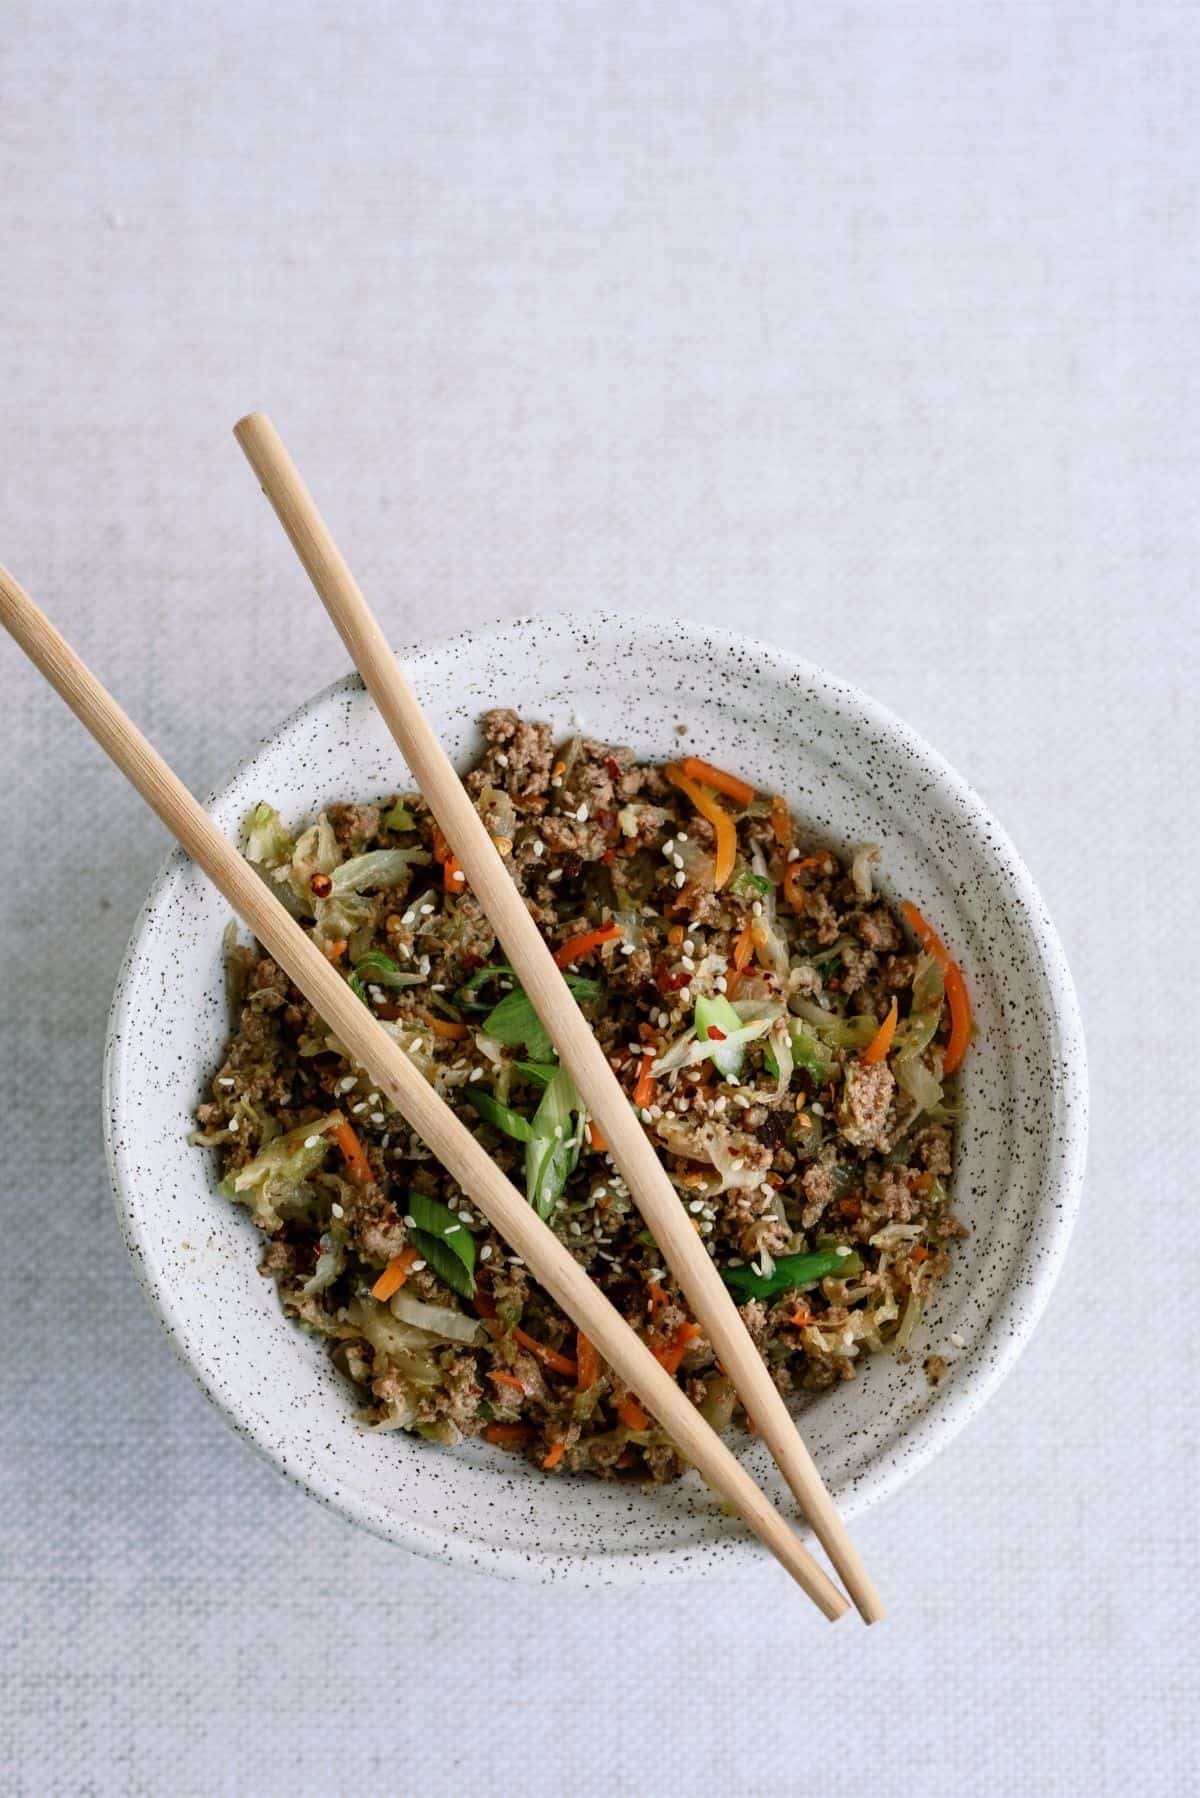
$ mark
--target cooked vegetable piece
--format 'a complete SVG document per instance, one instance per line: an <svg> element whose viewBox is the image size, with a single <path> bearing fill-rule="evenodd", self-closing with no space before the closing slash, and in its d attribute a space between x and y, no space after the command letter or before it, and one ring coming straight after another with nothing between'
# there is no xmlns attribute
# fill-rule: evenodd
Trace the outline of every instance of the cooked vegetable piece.
<svg viewBox="0 0 1200 1798"><path fill-rule="evenodd" d="M780 1257L775 1260L773 1272L764 1275L747 1266L721 1268L722 1278L737 1292L750 1298L765 1299L786 1291L816 1283L830 1276L847 1277L862 1270L861 1258L853 1251L823 1250L818 1252Z"/></svg>

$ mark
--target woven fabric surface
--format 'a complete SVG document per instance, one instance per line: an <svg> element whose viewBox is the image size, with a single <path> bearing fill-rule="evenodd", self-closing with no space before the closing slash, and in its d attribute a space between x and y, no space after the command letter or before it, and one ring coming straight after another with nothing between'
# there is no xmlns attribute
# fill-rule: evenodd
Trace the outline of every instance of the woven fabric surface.
<svg viewBox="0 0 1200 1798"><path fill-rule="evenodd" d="M271 0L190 6L9 0L0 19L1 553L192 786L203 791L275 719L346 665L228 434L250 406L273 410L397 642L536 607L618 605L738 626L843 673L901 713L983 792L1024 852L1061 931L1082 997L1094 1079L1091 1171L1075 1243L1050 1311L1009 1382L951 1448L855 1532L893 1613L882 1629L826 1628L767 1566L732 1585L605 1594L507 1586L410 1558L316 1507L237 1441L174 1361L138 1292L115 1230L101 1151L99 1089L105 1011L124 943L165 843L155 824L5 640L1 1059L8 1095L0 1288L0 1789L22 1794L510 1793L800 1795L853 1775L879 1798L1193 1792L1197 1751L1197 1335L1189 1265L1195 990L1197 594L1200 14L1171 0L813 0L813 4L393 4Z"/></svg>

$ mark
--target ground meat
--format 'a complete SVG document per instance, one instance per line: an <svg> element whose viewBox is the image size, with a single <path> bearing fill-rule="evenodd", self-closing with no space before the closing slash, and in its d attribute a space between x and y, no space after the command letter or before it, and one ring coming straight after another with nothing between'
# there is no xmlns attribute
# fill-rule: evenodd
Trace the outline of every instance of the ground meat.
<svg viewBox="0 0 1200 1798"><path fill-rule="evenodd" d="M951 1156L952 1134L946 1126L930 1125L916 1133L913 1142L913 1151L925 1169L939 1178L950 1175L952 1163Z"/></svg>
<svg viewBox="0 0 1200 1798"><path fill-rule="evenodd" d="M261 1266L277 1283L286 1314L323 1338L375 1427L417 1429L439 1443L496 1430L536 1462L611 1478L673 1479L683 1468L675 1448L654 1420L634 1428L625 1386L609 1368L579 1388L576 1330L386 1102L268 955L243 946L229 955L237 1019L224 1061L196 1113L227 1177L253 1167L274 1139L337 1113L353 1123L372 1177L358 1186L333 1136L302 1174L266 1160L238 1195L268 1241ZM714 888L714 830L658 767L588 738L556 752L550 730L499 707L483 720L484 754L465 780L535 923L552 948L615 920L637 943L606 942L578 959L576 972L594 985L582 1003L610 1064L631 1097L645 1058L686 1040L698 997L724 993L738 1005L819 1000L832 1025L864 1014L910 1016L917 956L904 951L901 922L884 900L864 901L841 861L801 830L795 906L777 900L769 967L756 954L732 981L734 950L752 917L753 892L740 877ZM944 1275L962 1226L944 1204L954 1133L925 1121L898 1167L889 1152L920 1120L884 1062L870 1066L818 1017L814 1029L827 1042L816 1074L801 1061L781 1079L777 1036L748 1042L740 1069L729 1078L709 1060L658 1078L644 1121L705 1245L722 1271L837 1244L858 1249L863 1271L741 1307L778 1391L817 1390L852 1376L870 1337L892 1335L917 1266L923 1294ZM345 901L354 923L335 964L345 976L372 950L420 979L400 989L364 977L364 1001L402 1037L420 1068L512 1181L525 1182L525 1143L475 1109L474 1092L532 1118L545 1088L547 1050L488 1020L515 984L493 968L506 958L471 891L445 892L429 807L414 795L402 841L427 859L411 887ZM606 1152L585 1133L548 1220L570 1253L646 1340L668 1344L691 1318ZM409 1261L403 1299L454 1309L478 1321L471 1342L425 1340L372 1291L388 1262L423 1244L404 1223L418 1194L432 1202L446 1232L474 1242L474 1265ZM733 813L739 871L756 865L781 893L788 862L762 801ZM397 842L377 804L333 804L327 818L343 860ZM744 1423L701 1335L687 1343L677 1377L693 1403L717 1394ZM927 1251L917 1263L872 1239L899 1224ZM330 1279L307 1291L321 1254ZM432 1017L464 1027L435 1034Z"/></svg>
<svg viewBox="0 0 1200 1798"><path fill-rule="evenodd" d="M859 1148L878 1148L885 1133L895 1080L885 1061L870 1065L852 1059L844 1068L843 1100L838 1116L839 1128L846 1141Z"/></svg>

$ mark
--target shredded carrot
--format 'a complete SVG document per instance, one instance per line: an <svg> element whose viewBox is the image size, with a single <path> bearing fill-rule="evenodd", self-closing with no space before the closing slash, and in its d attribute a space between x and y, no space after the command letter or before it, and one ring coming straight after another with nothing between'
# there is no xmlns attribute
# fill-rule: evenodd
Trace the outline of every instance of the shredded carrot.
<svg viewBox="0 0 1200 1798"><path fill-rule="evenodd" d="M507 1372L500 1370L489 1370L488 1377L500 1384L510 1387L523 1394L525 1390L523 1382L517 1377Z"/></svg>
<svg viewBox="0 0 1200 1798"><path fill-rule="evenodd" d="M336 963L346 951L348 943L344 940L339 939L327 942L322 946L322 952L331 963Z"/></svg>
<svg viewBox="0 0 1200 1798"><path fill-rule="evenodd" d="M618 1407L618 1418L623 1426L632 1431L642 1431L648 1427L650 1420L648 1415L640 1406L630 1393L623 1399Z"/></svg>
<svg viewBox="0 0 1200 1798"><path fill-rule="evenodd" d="M791 816L786 802L781 795L775 795L771 803L771 819L773 832L777 843L785 849L791 846L793 833Z"/></svg>
<svg viewBox="0 0 1200 1798"><path fill-rule="evenodd" d="M743 977L742 972L733 967L726 975L726 986L725 995L731 1002L735 1000L740 989Z"/></svg>
<svg viewBox="0 0 1200 1798"><path fill-rule="evenodd" d="M415 1249L410 1247L391 1259L371 1290L371 1296L381 1303L387 1301L405 1283L414 1264L420 1257Z"/></svg>
<svg viewBox="0 0 1200 1798"><path fill-rule="evenodd" d="M530 1426L520 1423L501 1423L493 1422L486 1425L485 1436L487 1441L496 1445L515 1448L525 1445L530 1439L532 1432Z"/></svg>
<svg viewBox="0 0 1200 1798"><path fill-rule="evenodd" d="M369 1183L373 1177L364 1149L353 1127L344 1120L329 1133L345 1160L348 1171L352 1178L363 1184Z"/></svg>
<svg viewBox="0 0 1200 1798"><path fill-rule="evenodd" d="M587 1132L590 1147L597 1153L607 1153L607 1145L599 1129L594 1120L588 1119Z"/></svg>
<svg viewBox="0 0 1200 1798"><path fill-rule="evenodd" d="M443 863L443 878L444 890L449 893L461 893L465 886L465 876L460 864L453 853L449 853Z"/></svg>
<svg viewBox="0 0 1200 1798"><path fill-rule="evenodd" d="M554 952L553 959L558 968L566 968L603 944L621 936L620 927L613 922L602 927L581 933L569 939Z"/></svg>
<svg viewBox="0 0 1200 1798"><path fill-rule="evenodd" d="M542 1462L543 1468L549 1470L558 1464L565 1452L565 1442L557 1441L552 1446Z"/></svg>
<svg viewBox="0 0 1200 1798"><path fill-rule="evenodd" d="M913 903L905 901L901 907L905 917L924 949L940 963L944 972L946 996L951 1014L951 1032L943 1060L943 1072L948 1075L957 1069L965 1056L972 1035L972 1017L968 993L961 971L951 957L947 948Z"/></svg>
<svg viewBox="0 0 1200 1798"><path fill-rule="evenodd" d="M655 1055L649 1052L643 1055L636 1084L632 1096L632 1102L636 1109L644 1109L652 1103L657 1084L650 1075L650 1069L655 1059Z"/></svg>
<svg viewBox="0 0 1200 1798"><path fill-rule="evenodd" d="M860 1059L863 1064L871 1065L884 1061L890 1048L898 1022L898 998L893 994L888 1013L869 1043L861 1053Z"/></svg>
<svg viewBox="0 0 1200 1798"><path fill-rule="evenodd" d="M655 1357L669 1374L675 1375L689 1343L700 1334L699 1326L693 1322L685 1321L679 1325L670 1342L654 1349Z"/></svg>
<svg viewBox="0 0 1200 1798"><path fill-rule="evenodd" d="M426 1021L435 1034L447 1040L463 1040L469 1035L468 1027L463 1023L428 1014Z"/></svg>
<svg viewBox="0 0 1200 1798"><path fill-rule="evenodd" d="M650 1308L652 1316L656 1315L658 1310L665 1307L668 1302L668 1295L661 1285L650 1281L648 1288L650 1299Z"/></svg>
<svg viewBox="0 0 1200 1798"><path fill-rule="evenodd" d="M754 953L755 940L751 924L747 924L736 939L733 949L733 964L736 971L740 974L749 963Z"/></svg>
<svg viewBox="0 0 1200 1798"><path fill-rule="evenodd" d="M910 1258L914 1263L921 1264L929 1258L929 1249L924 1245L918 1245L910 1252Z"/></svg>
<svg viewBox="0 0 1200 1798"><path fill-rule="evenodd" d="M684 775L693 780L713 788L729 797L742 807L747 805L754 799L754 790L748 783L697 757L689 756L684 758L679 765Z"/></svg>
<svg viewBox="0 0 1200 1798"><path fill-rule="evenodd" d="M813 867L823 867L828 859L823 855L815 855L802 858L787 865L783 881L783 889L785 900L796 910L802 909L804 889L797 889L795 882L799 873Z"/></svg>
<svg viewBox="0 0 1200 1798"><path fill-rule="evenodd" d="M601 1359L595 1347L582 1331L577 1331L577 1383L580 1390L587 1390L600 1379L602 1368Z"/></svg>
<svg viewBox="0 0 1200 1798"><path fill-rule="evenodd" d="M717 841L713 875L714 888L719 891L723 888L733 871L736 859L737 837L733 819L706 788L695 783L677 764L667 764L663 771L669 781L686 796L695 808L712 826Z"/></svg>
<svg viewBox="0 0 1200 1798"><path fill-rule="evenodd" d="M814 1323L814 1316L806 1311L797 1311L789 1320L790 1324L797 1329L805 1328Z"/></svg>
<svg viewBox="0 0 1200 1798"><path fill-rule="evenodd" d="M667 940L673 946L677 946L683 942L685 933L682 925L675 924L671 926L668 932Z"/></svg>
<svg viewBox="0 0 1200 1798"><path fill-rule="evenodd" d="M515 1338L546 1366L573 1379L578 1378L578 1363L546 1345L531 1337L517 1326L513 1332Z"/></svg>

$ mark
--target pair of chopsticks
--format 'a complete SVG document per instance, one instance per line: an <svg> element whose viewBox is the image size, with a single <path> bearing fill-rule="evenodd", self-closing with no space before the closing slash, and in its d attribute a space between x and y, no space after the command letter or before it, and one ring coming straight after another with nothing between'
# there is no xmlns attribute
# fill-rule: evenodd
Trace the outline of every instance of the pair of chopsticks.
<svg viewBox="0 0 1200 1798"><path fill-rule="evenodd" d="M361 1002L12 577L0 566L0 621L387 1097L570 1318L655 1416L683 1454L776 1557L827 1617L837 1619L847 1601L664 1368ZM695 1315L865 1621L878 1621L884 1609L726 1287L698 1236L450 762L274 428L263 415L250 415L234 432L508 956Z"/></svg>

